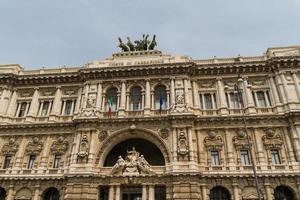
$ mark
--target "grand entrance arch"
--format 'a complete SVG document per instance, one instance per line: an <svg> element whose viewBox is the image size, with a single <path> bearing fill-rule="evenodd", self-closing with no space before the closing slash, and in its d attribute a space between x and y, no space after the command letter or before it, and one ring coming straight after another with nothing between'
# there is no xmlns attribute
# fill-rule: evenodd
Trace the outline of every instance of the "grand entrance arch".
<svg viewBox="0 0 300 200"><path fill-rule="evenodd" d="M140 200L144 199L155 200L166 200L166 184L163 182L161 174L165 173L167 167L170 162L170 154L167 148L167 146L157 133L137 128L133 130L129 129L121 130L112 134L104 140L100 148L99 154L99 165L108 176L105 178L110 182L99 186L99 198L103 200L113 199L124 200Z"/></svg>
<svg viewBox="0 0 300 200"><path fill-rule="evenodd" d="M163 165L168 166L170 162L171 153L166 144L159 136L158 134L152 131L142 128L125 128L127 129L122 129L115 132L108 137L103 141L101 146L99 150L96 162L101 166L112 166L115 164L114 161L117 161L119 155L124 156L126 155L127 151L134 147L140 151L141 155L144 155L145 158L149 159L150 165L159 166ZM118 145L122 146L123 150L122 152L116 150L112 150ZM153 156L150 156L151 154L160 157L156 160L153 160ZM151 149L146 149L145 147L149 147ZM150 153L152 149L154 152ZM125 141L130 141L128 143ZM110 157L107 156L110 154ZM112 157L115 156L115 158Z"/></svg>

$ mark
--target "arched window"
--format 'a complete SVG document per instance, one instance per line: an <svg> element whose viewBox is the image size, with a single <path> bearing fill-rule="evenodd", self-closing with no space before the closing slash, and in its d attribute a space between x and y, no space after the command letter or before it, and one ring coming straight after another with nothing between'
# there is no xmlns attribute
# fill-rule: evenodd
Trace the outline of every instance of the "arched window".
<svg viewBox="0 0 300 200"><path fill-rule="evenodd" d="M130 106L131 110L141 110L142 108L142 91L140 87L139 86L135 86L131 88L130 93Z"/></svg>
<svg viewBox="0 0 300 200"><path fill-rule="evenodd" d="M5 200L6 198L6 192L4 188L0 187L0 200Z"/></svg>
<svg viewBox="0 0 300 200"><path fill-rule="evenodd" d="M167 96L166 87L162 85L159 85L155 87L155 94L154 101L155 99L154 105L155 103L155 109L159 110L164 109L166 109L168 107L167 102Z"/></svg>
<svg viewBox="0 0 300 200"><path fill-rule="evenodd" d="M59 192L56 188L50 187L52 188L49 188L45 191L43 196L43 200L59 200L60 196Z"/></svg>
<svg viewBox="0 0 300 200"><path fill-rule="evenodd" d="M213 188L210 191L210 200L230 200L230 194L227 189L223 188L223 187L218 186Z"/></svg>
<svg viewBox="0 0 300 200"><path fill-rule="evenodd" d="M279 186L275 188L274 192L274 196L275 200L295 200L294 194L292 190L285 186Z"/></svg>
<svg viewBox="0 0 300 200"><path fill-rule="evenodd" d="M118 110L118 89L114 87L110 88L109 88L106 93L106 111L110 111L111 110L113 112Z"/></svg>

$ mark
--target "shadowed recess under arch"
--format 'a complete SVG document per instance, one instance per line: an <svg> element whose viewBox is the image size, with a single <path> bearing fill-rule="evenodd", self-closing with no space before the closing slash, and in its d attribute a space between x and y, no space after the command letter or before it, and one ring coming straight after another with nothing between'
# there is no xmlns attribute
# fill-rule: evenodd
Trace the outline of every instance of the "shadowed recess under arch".
<svg viewBox="0 0 300 200"><path fill-rule="evenodd" d="M116 162L118 160L118 156L122 155L121 156L125 159L127 155L127 151L132 150L133 147L135 147L135 150L145 157L145 158L149 163L150 165L157 166L161 166L165 165L165 162L163 154L161 152L158 147L157 147L152 143L146 140L142 139L129 139L119 143L114 147L112 149L109 153L105 160L104 165L105 166L113 166Z"/></svg>

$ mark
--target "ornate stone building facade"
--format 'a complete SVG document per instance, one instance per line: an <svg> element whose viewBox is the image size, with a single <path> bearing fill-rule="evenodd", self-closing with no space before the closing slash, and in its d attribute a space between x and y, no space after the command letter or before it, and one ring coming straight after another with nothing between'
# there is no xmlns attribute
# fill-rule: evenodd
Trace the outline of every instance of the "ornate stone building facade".
<svg viewBox="0 0 300 200"><path fill-rule="evenodd" d="M300 47L269 48L263 56L198 60L185 56L172 56L156 50L130 51L115 54L105 60L90 62L80 67L65 67L53 69L25 70L18 65L0 65L0 167L0 199L17 200L21 199L112 200L159 200L170 199L183 200L187 199L200 200L244 200L257 199L253 174L251 154L257 170L259 185L263 198L267 200L292 199L300 199L300 81ZM236 92L237 85L242 93L243 110ZM247 129L243 127L245 118Z"/></svg>

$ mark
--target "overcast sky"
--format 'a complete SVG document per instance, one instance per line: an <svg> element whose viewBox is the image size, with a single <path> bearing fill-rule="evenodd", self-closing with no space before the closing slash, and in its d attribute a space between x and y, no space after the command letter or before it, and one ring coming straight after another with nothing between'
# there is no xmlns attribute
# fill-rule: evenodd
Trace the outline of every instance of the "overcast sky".
<svg viewBox="0 0 300 200"><path fill-rule="evenodd" d="M142 33L156 34L158 43L157 49L176 55L188 55L194 58L228 57L235 56L239 54L247 56L254 55L260 55L269 47L295 45L300 45L300 0L157 0L0 0L0 64L18 63L27 69L46 67L56 67L64 65L71 66L79 66L91 60L101 60L118 51L117 44L117 38L130 36L132 40L140 39Z"/></svg>

